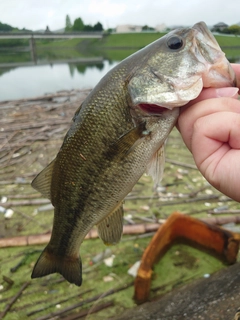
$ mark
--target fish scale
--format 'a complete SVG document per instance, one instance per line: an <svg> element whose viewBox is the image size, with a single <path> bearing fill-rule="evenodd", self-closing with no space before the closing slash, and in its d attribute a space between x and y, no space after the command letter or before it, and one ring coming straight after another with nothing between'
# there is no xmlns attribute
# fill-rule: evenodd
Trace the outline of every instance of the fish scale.
<svg viewBox="0 0 240 320"><path fill-rule="evenodd" d="M34 278L57 272L61 274L71 283L82 285L82 267L79 251L83 239L93 226L97 226L99 235L105 244L114 244L120 241L123 227L123 200L145 171L153 176L155 183L160 183L164 162L164 143L176 122L179 114L179 107L198 96L204 86L210 84L217 87L234 85L234 73L216 41L204 23L199 23L190 28L177 29L124 60L107 74L91 92L76 112L71 126L56 157L32 182L32 186L50 199L54 207L54 216L53 227L50 241L40 256L33 270L32 277Z"/></svg>

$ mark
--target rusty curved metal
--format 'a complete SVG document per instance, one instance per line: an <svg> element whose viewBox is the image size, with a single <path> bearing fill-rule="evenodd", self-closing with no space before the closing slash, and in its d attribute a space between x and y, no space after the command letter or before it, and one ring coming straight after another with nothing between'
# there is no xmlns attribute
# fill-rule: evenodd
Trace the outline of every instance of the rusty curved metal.
<svg viewBox="0 0 240 320"><path fill-rule="evenodd" d="M235 263L239 248L240 235L231 232L215 225L208 224L202 221L180 213L175 211L158 230L154 236L143 254L141 262L135 282L134 289L134 300L139 304L147 301L149 297L152 273L153 266L173 243L175 241L179 239L183 239L191 243L195 243L200 246L215 253L220 258L230 264Z"/></svg>

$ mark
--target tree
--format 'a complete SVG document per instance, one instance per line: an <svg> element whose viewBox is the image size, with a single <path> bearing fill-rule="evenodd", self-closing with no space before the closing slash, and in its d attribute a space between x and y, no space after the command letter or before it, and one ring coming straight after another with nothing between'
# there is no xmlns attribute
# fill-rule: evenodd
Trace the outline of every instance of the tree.
<svg viewBox="0 0 240 320"><path fill-rule="evenodd" d="M93 27L90 25L84 25L84 27L83 31L87 31L90 32L88 31L93 31Z"/></svg>
<svg viewBox="0 0 240 320"><path fill-rule="evenodd" d="M238 34L240 34L240 26L235 24L236 25L232 25L227 28L229 33L237 35Z"/></svg>
<svg viewBox="0 0 240 320"><path fill-rule="evenodd" d="M154 29L154 28L147 26L149 25L144 25L142 28L143 31L153 31Z"/></svg>
<svg viewBox="0 0 240 320"><path fill-rule="evenodd" d="M99 22L98 22L93 26L93 30L96 31L103 31L103 27L101 23Z"/></svg>
<svg viewBox="0 0 240 320"><path fill-rule="evenodd" d="M7 24L1 23L0 21L0 30L5 32L12 31L14 28L11 26Z"/></svg>
<svg viewBox="0 0 240 320"><path fill-rule="evenodd" d="M65 33L66 32L72 31L72 25L69 15L66 16Z"/></svg>
<svg viewBox="0 0 240 320"><path fill-rule="evenodd" d="M76 19L75 20L73 24L72 30L75 31L83 31L84 27L84 24L81 18L80 17Z"/></svg>

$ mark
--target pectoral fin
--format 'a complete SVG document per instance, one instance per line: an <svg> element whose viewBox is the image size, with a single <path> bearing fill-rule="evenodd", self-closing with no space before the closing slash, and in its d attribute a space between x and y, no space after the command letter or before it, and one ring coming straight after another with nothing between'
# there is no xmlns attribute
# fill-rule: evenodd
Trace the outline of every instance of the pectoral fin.
<svg viewBox="0 0 240 320"><path fill-rule="evenodd" d="M32 187L38 191L45 197L51 200L51 186L52 174L55 161L54 159L50 164L39 173L32 182Z"/></svg>
<svg viewBox="0 0 240 320"><path fill-rule="evenodd" d="M98 233L99 236L106 245L111 245L115 244L119 242L121 238L123 230L123 208L122 203L120 207L119 207L114 211L110 214L102 221L97 225Z"/></svg>
<svg viewBox="0 0 240 320"><path fill-rule="evenodd" d="M114 156L118 156L122 157L127 155L131 153L141 142L146 136L150 135L150 133L146 128L146 124L145 122L141 122L135 127L134 127L130 130L121 136L118 140L113 143L108 151L108 154L110 154Z"/></svg>
<svg viewBox="0 0 240 320"><path fill-rule="evenodd" d="M162 179L164 169L165 159L165 149L164 151L165 144L163 144L160 148L152 157L150 161L147 166L146 173L151 176L152 176L154 183L154 185L156 185L160 183Z"/></svg>

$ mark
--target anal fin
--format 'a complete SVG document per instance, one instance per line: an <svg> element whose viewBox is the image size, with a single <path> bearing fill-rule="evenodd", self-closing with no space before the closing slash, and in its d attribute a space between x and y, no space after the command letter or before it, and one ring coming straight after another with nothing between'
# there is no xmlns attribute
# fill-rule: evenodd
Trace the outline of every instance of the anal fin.
<svg viewBox="0 0 240 320"><path fill-rule="evenodd" d="M121 239L122 234L123 230L123 208L122 203L116 210L111 213L103 220L97 225L98 233L99 236L106 245L112 245L118 243Z"/></svg>

